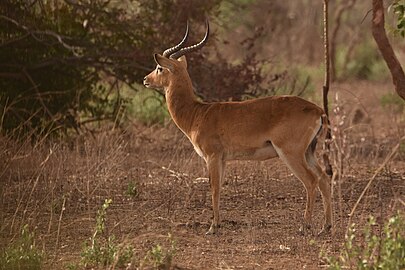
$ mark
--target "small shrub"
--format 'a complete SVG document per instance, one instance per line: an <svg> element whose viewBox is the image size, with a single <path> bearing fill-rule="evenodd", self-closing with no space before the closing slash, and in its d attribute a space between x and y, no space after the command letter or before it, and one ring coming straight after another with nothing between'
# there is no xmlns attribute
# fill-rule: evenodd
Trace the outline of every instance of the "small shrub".
<svg viewBox="0 0 405 270"><path fill-rule="evenodd" d="M126 246L120 247L116 242L114 236L109 236L106 240L98 239L91 239L90 244L86 242L81 255L82 259L81 264L86 267L91 267L102 266L104 267L114 265L118 267L123 267L130 263L133 255L133 248L130 246Z"/></svg>
<svg viewBox="0 0 405 270"><path fill-rule="evenodd" d="M142 264L140 268L145 267L145 268L152 267L155 269L171 269L173 259L175 255L176 251L176 243L173 239L171 234L168 234L168 238L167 239L168 243L168 247L166 248L165 248L158 244L151 249L147 254L144 259Z"/></svg>
<svg viewBox="0 0 405 270"><path fill-rule="evenodd" d="M125 191L126 195L127 195L133 198L137 197L138 195L138 190L136 182L132 181L131 180L128 184L126 192Z"/></svg>
<svg viewBox="0 0 405 270"><path fill-rule="evenodd" d="M25 269L31 269L29 270L41 269L44 254L38 250L35 244L34 237L34 233L28 231L28 225L24 225L20 238L15 242L8 247L0 256L0 270Z"/></svg>
<svg viewBox="0 0 405 270"><path fill-rule="evenodd" d="M119 267L123 267L129 264L133 256L133 250L132 246L120 245L117 244L114 235L108 235L106 228L106 222L107 210L112 202L112 199L106 199L101 208L97 213L95 232L89 240L85 242L81 255L81 264L85 267L94 267L101 266L105 267L113 265Z"/></svg>
<svg viewBox="0 0 405 270"><path fill-rule="evenodd" d="M370 270L374 269L389 270L396 270L405 269L405 218L399 213L390 218L384 226L382 234L373 233L372 227L375 226L375 218L371 217L363 232L363 236L362 241L356 241L356 228L355 223L351 225L345 238L344 248L338 257L328 257L326 258L329 264L329 269L335 270L346 269L359 269Z"/></svg>

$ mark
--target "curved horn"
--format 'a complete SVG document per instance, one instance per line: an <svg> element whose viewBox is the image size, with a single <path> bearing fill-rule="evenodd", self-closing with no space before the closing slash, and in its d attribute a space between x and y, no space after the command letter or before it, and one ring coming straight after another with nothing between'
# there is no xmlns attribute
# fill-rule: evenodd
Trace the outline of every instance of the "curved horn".
<svg viewBox="0 0 405 270"><path fill-rule="evenodd" d="M188 37L189 29L188 20L186 26L186 31L184 36L182 40L176 45L172 47L167 49L163 52L163 56L168 57L172 54L176 52L181 49L181 46L186 42Z"/></svg>
<svg viewBox="0 0 405 270"><path fill-rule="evenodd" d="M194 45L187 47L183 48L176 52L171 55L170 58L177 59L183 55L185 55L185 54L199 49L203 47L204 46L208 39L209 33L209 23L207 18L206 23L206 32L204 38L198 43Z"/></svg>

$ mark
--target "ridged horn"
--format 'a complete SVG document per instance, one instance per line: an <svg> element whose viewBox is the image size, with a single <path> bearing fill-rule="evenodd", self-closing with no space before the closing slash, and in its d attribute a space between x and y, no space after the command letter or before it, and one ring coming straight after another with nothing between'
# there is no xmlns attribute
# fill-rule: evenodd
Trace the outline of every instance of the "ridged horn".
<svg viewBox="0 0 405 270"><path fill-rule="evenodd" d="M209 33L209 23L207 18L206 23L206 32L204 38L198 43L194 45L188 47L182 48L176 52L170 55L170 58L175 59L177 59L185 54L199 49L203 47L206 43L208 39Z"/></svg>
<svg viewBox="0 0 405 270"><path fill-rule="evenodd" d="M187 21L185 34L182 40L176 45L172 47L167 49L163 52L163 56L168 57L172 54L176 52L181 49L181 48L187 40L189 32L189 28L188 21Z"/></svg>

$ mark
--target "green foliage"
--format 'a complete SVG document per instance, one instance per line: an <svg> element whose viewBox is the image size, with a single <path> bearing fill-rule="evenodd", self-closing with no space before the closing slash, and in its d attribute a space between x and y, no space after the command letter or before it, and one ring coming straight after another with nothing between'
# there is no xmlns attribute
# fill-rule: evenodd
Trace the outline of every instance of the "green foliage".
<svg viewBox="0 0 405 270"><path fill-rule="evenodd" d="M405 265L405 218L398 212L397 214L390 218L384 226L382 234L373 230L376 224L375 219L371 217L363 232L362 239L357 239L356 232L356 228L355 223L351 225L348 231L342 252L338 257L326 257L329 264L329 269L335 270L346 269L354 269L375 270L379 269L384 270L397 270L404 269Z"/></svg>
<svg viewBox="0 0 405 270"><path fill-rule="evenodd" d="M383 108L391 110L396 113L403 113L405 109L405 101L396 94L392 93L387 93L389 94L384 94L380 99L380 103Z"/></svg>
<svg viewBox="0 0 405 270"><path fill-rule="evenodd" d="M389 7L393 9L392 10L396 18L396 22L394 30L394 35L399 35L404 38L405 36L405 0L395 0L393 4Z"/></svg>
<svg viewBox="0 0 405 270"><path fill-rule="evenodd" d="M42 133L61 128L79 128L81 113L96 119L115 118L111 113L105 110L110 104L103 103L105 99L101 92L114 92L116 88L99 85L107 77L117 77L121 80L128 83L141 78L143 72L130 68L131 58L118 55L128 52L140 38L141 29L140 25L126 20L129 10L122 6L110 4L100 0L92 1L81 1L77 6L67 1L35 1L5 0L0 3L0 35L2 41L0 53L0 93L1 131L8 131L23 127L27 131L37 130L35 133ZM122 29L124 23L130 25L132 29ZM95 108L94 104L100 105L102 110ZM131 76L125 74L136 74Z"/></svg>
<svg viewBox="0 0 405 270"><path fill-rule="evenodd" d="M110 235L107 231L106 224L107 210L112 202L112 199L106 199L101 208L97 213L95 231L93 235L89 240L85 242L81 255L81 265L85 267L96 267L100 266L105 267L113 265L119 267L123 267L129 264L133 256L133 248L129 245L125 245L121 246L117 244L114 235ZM71 264L67 267L73 269L78 265Z"/></svg>
<svg viewBox="0 0 405 270"><path fill-rule="evenodd" d="M226 100L241 100L245 95L258 96L265 91L274 74L263 72L263 67L269 59L269 55L257 56L263 42L264 28L254 26L263 23L253 20L259 17L268 20L269 16L258 16L248 15L247 32L240 44L242 53L231 59L220 50L232 51L236 48L228 45L229 41L215 37L223 30L230 32L221 20L231 27L253 5L258 9L268 5L267 1L247 0L240 1L218 0L192 1L156 0L109 1L101 0L84 1L58 0L53 1L43 0L29 1L17 0L0 0L0 132L13 134L13 131L46 135L56 132L70 134L73 129L77 132L88 130L90 123L104 121L121 122L122 116L134 115L147 125L164 122L168 115L162 104L163 98L155 93L137 95L132 103L121 93L126 86L138 92L138 85L146 74L153 69L154 64L152 55L178 43L188 19L191 29L190 44L204 32L204 22L207 17L220 29L212 31L210 40L205 49L187 56L189 69L196 91L205 101ZM286 14L287 9L280 4L271 4L278 9L274 14ZM276 25L279 19L286 23L286 16L271 16L272 25Z"/></svg>
<svg viewBox="0 0 405 270"><path fill-rule="evenodd" d="M148 126L155 124L163 124L170 117L167 109L165 103L164 97L156 92L146 89L144 89L135 94L130 105L128 107L129 114L142 123Z"/></svg>
<svg viewBox="0 0 405 270"><path fill-rule="evenodd" d="M290 75L291 77L290 82L286 84L292 92L288 94L291 94L308 97L314 94L315 90L314 80L318 80L323 77L323 72L321 68L318 67L298 66L293 68Z"/></svg>
<svg viewBox="0 0 405 270"><path fill-rule="evenodd" d="M90 1L53 1L41 0L35 1L5 0L0 2L0 132L20 131L47 134L58 130L65 131L70 128L79 129L90 122L105 120L115 121L123 106L119 88L116 83L121 82L133 88L134 82L139 82L153 66L153 53L178 42L179 32L172 29L183 29L187 16L202 23L206 15L216 8L222 0L211 0L195 2L192 6L187 3L161 0L113 1L98 0ZM183 14L181 19L171 14ZM190 56L190 64L194 61Z"/></svg>
<svg viewBox="0 0 405 270"><path fill-rule="evenodd" d="M221 13L220 18L219 16L220 21L227 24L227 25L230 29L234 29L238 26L239 26L243 23L241 14L246 14L246 10L248 6L253 4L258 1L256 0L241 0L237 1L237 3L234 1L222 1L220 6L219 9Z"/></svg>
<svg viewBox="0 0 405 270"><path fill-rule="evenodd" d="M133 246L126 244L116 244L115 236L109 233L106 226L107 211L113 201L110 199L106 199L101 208L97 211L96 224L94 233L90 239L85 242L81 253L81 259L80 263L68 263L65 267L70 270L83 269L81 268L92 269L97 268L106 269L111 267L121 269L127 268L135 262ZM135 267L139 266L141 269L153 267L153 269L170 269L174 257L176 253L176 243L170 233L167 238L167 242L162 245L158 244L154 246L148 251L140 265L136 264Z"/></svg>
<svg viewBox="0 0 405 270"><path fill-rule="evenodd" d="M176 243L173 238L171 234L169 232L167 239L167 247L165 248L158 244L156 246L152 247L145 257L142 264L142 267L152 267L155 269L171 269L172 262L174 257L176 253Z"/></svg>
<svg viewBox="0 0 405 270"><path fill-rule="evenodd" d="M81 254L82 259L81 264L86 267L91 267L102 266L104 267L114 265L118 267L123 267L129 264L133 256L133 249L131 246L121 247L116 243L114 236L109 236L106 240L96 239L97 238L91 239L91 245L85 244Z"/></svg>
<svg viewBox="0 0 405 270"><path fill-rule="evenodd" d="M2 252L0 256L0 270L27 269L33 270L37 269L41 269L43 261L44 254L36 247L34 239L34 233L29 231L28 226L29 225L25 225L22 230L21 236L13 243Z"/></svg>
<svg viewBox="0 0 405 270"><path fill-rule="evenodd" d="M338 61L337 71L341 70L342 74L338 74L338 77L343 78L351 78L367 80L375 80L387 78L388 74L386 67L386 65L380 56L378 50L376 50L374 46L371 46L370 42L364 42L359 44L354 51L352 56L348 62L344 64L343 57L344 59L347 53L343 47L340 54L339 52L338 56Z"/></svg>
<svg viewBox="0 0 405 270"><path fill-rule="evenodd" d="M133 198L138 196L138 192L137 183L134 181L130 181L128 184L126 192L126 196L127 195L131 197L133 197Z"/></svg>

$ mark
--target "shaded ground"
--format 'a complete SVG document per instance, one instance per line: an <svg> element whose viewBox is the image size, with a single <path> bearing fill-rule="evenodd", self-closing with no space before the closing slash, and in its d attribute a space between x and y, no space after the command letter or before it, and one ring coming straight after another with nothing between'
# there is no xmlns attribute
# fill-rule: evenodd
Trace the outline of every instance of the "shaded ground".
<svg viewBox="0 0 405 270"><path fill-rule="evenodd" d="M387 116L379 104L380 91L385 92L388 86L360 85L359 101L354 102L349 91L354 87L342 85L337 87L342 99L334 102L334 108L340 107L340 112L334 112L332 117L339 129L335 131L337 150L332 155L335 165L339 165L339 152L345 151L343 162L343 177L333 186L334 198L335 226L331 237L302 236L298 232L305 205L305 192L303 186L278 159L262 162L233 162L228 165L226 179L221 192L221 212L222 224L219 235L205 236L211 220L211 206L208 180L203 161L195 154L190 143L173 125L148 128L135 126L123 135L107 132L97 135L95 139L85 138L71 144L43 145L37 149L27 145L18 148L10 142L5 141L1 174L1 242L3 247L17 236L23 224L29 224L37 236L37 243L47 254L47 267L62 269L67 262L79 262L83 242L93 234L96 214L105 199L110 198L114 201L108 210L107 227L110 234L114 234L120 243L130 243L134 248L138 264L143 259L147 251L158 244L168 249L168 233L175 242L174 268L185 269L318 269L326 267L325 262L319 255L321 251L336 254L341 248L349 219L348 214L374 172L395 144L397 135L402 132L398 125L398 120ZM399 200L405 198L405 163L403 157L397 155L376 178L351 220L362 227L370 214L375 216L379 224L398 209L404 209ZM322 201L318 193L314 214L314 231L320 230L323 217ZM355 119L356 110L362 110L361 117Z"/></svg>

